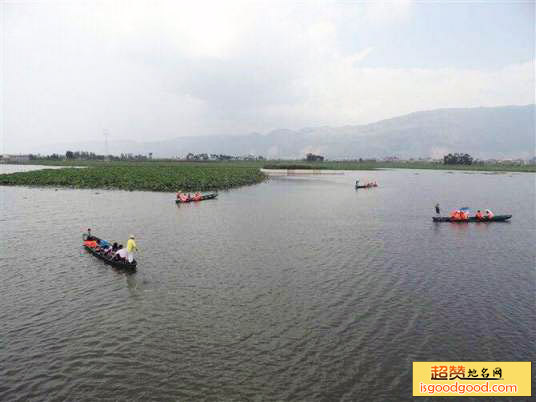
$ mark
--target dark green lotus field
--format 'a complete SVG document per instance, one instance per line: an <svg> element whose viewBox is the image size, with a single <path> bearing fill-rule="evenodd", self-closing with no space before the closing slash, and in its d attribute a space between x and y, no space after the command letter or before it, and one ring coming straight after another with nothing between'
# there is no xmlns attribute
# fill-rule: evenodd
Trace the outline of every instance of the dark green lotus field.
<svg viewBox="0 0 536 402"><path fill-rule="evenodd" d="M83 168L48 169L8 174L0 174L0 185L50 186L80 188L138 190L173 192L178 190L189 191L204 191L224 189L259 183L267 177L256 167L252 167L196 165L137 165L133 164L125 166L91 166Z"/></svg>

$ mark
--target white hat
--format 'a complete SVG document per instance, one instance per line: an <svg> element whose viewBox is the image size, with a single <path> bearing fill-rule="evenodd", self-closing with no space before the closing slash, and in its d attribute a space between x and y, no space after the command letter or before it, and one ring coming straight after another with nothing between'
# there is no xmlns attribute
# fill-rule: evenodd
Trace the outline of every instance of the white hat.
<svg viewBox="0 0 536 402"><path fill-rule="evenodd" d="M134 235L130 235L130 238L133 239L135 238Z"/></svg>

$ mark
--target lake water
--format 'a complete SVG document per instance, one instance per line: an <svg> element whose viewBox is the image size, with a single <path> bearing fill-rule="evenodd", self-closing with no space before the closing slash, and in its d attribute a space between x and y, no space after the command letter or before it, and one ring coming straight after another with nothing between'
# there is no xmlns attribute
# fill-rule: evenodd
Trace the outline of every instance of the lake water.
<svg viewBox="0 0 536 402"><path fill-rule="evenodd" d="M0 187L0 339L0 400L209 400L390 401L411 399L412 361L535 361L536 221L535 212L535 174L496 174L401 170L397 171L349 172L340 176L276 177L262 184L221 193L217 200L177 206L169 193ZM140 250L137 274L126 275L81 250L81 234L88 226L100 237L124 242L134 233ZM496 214L513 213L511 223L437 224L431 221L435 202L440 202L446 214L453 207L491 208ZM355 178L377 180L380 188L354 191Z"/></svg>
<svg viewBox="0 0 536 402"><path fill-rule="evenodd" d="M63 167L55 166L33 165L27 165L5 164L0 164L0 174L6 174L18 172L23 172L36 170L47 169L59 169Z"/></svg>

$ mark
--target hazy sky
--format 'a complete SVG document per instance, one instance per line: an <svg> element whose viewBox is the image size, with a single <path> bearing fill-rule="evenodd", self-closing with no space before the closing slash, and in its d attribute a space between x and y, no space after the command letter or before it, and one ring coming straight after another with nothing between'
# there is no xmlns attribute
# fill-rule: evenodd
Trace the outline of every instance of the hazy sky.
<svg viewBox="0 0 536 402"><path fill-rule="evenodd" d="M278 128L300 128L308 126L360 124L415 111L447 107L489 106L534 103L535 33L535 1L410 2L303 1L5 1L0 4L2 35L1 41L2 149L5 153L38 151L38 145L102 139L103 128L110 130L111 140L129 139L144 141L182 136L263 132Z"/></svg>

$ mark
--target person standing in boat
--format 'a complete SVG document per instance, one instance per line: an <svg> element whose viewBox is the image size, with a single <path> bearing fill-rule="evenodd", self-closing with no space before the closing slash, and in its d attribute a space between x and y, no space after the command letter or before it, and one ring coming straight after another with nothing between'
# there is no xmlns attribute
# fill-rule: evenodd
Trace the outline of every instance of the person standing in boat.
<svg viewBox="0 0 536 402"><path fill-rule="evenodd" d="M135 241L135 237L132 235L131 234L127 243L127 252L128 262L131 263L133 262L134 258L134 251L138 251L137 245L136 245Z"/></svg>
<svg viewBox="0 0 536 402"><path fill-rule="evenodd" d="M440 205L441 204L437 203L436 202L435 209L437 216L440 216Z"/></svg>
<svg viewBox="0 0 536 402"><path fill-rule="evenodd" d="M358 188L359 184L359 180L360 179L356 180L355 185L356 188Z"/></svg>

